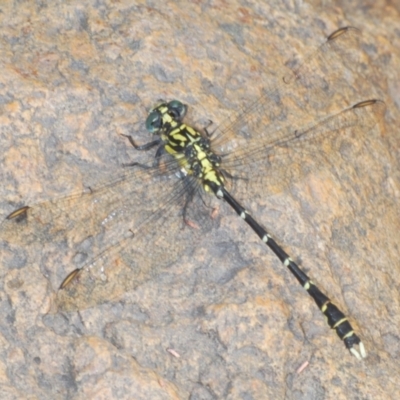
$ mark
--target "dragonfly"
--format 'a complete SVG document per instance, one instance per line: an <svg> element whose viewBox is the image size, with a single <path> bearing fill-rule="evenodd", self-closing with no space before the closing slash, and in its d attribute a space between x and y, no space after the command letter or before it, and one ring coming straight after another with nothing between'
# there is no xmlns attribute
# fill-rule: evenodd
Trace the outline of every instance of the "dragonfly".
<svg viewBox="0 0 400 400"><path fill-rule="evenodd" d="M294 65L277 85L236 115L209 132L209 128L197 129L184 122L189 107L178 100L162 101L151 110L146 120L146 127L154 139L140 146L130 135L125 138L138 154L155 150L149 164L135 161L125 165L120 174L108 182L76 194L32 205L24 205L9 214L0 226L0 238L3 251L3 264L10 266L16 259L15 255L27 246L36 246L42 257L71 265L71 270L62 281L54 297L53 310L65 312L91 307L116 298L156 275L172 263L178 262L185 249L193 245L199 237L205 237L212 227L213 221L210 215L211 199L227 203L274 254L307 292L327 319L328 325L334 330L350 352L359 359L365 358L367 354L361 339L355 332L347 317L314 282L263 226L262 219L255 218L242 204L248 188L254 181L283 180L284 173L271 165L271 160L280 160L279 155L287 149L295 149L294 154L303 154L311 142L317 158L319 144L340 137L346 131L361 136L376 126L381 119L385 108L384 102L375 98L369 98L350 103L325 116L320 109L298 125L289 115L281 116L283 96L292 92L305 93L300 96L302 107L308 110L318 102L322 110L332 95L326 80L333 76L339 79L342 68L353 68L352 50L360 31L351 27L343 27L329 35L325 42L299 65ZM58 243L67 249L65 258L56 252L48 253L43 249L45 243ZM173 223L178 218L182 223Z"/></svg>

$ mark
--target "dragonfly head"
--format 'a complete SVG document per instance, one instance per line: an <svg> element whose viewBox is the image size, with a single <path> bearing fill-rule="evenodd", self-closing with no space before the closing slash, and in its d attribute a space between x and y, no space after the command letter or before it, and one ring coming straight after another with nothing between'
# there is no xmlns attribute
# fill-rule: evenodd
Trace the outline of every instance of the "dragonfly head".
<svg viewBox="0 0 400 400"><path fill-rule="evenodd" d="M155 134L160 134L174 128L181 123L183 118L186 114L187 110L187 106L177 100L173 100L167 103L163 102L151 110L146 120L146 128L150 133Z"/></svg>

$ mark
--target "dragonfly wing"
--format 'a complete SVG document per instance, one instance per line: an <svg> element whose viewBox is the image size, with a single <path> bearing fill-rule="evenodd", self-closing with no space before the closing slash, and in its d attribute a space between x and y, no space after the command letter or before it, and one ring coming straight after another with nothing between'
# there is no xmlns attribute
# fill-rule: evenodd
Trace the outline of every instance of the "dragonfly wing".
<svg viewBox="0 0 400 400"><path fill-rule="evenodd" d="M193 230L183 224L182 212L188 197L188 190L196 191L200 188L191 178L179 179L174 175L172 165L165 170L133 168L126 174L101 187L92 189L85 193L71 196L22 208L9 215L0 227L0 242L3 249L1 257L4 265L12 269L21 257L15 255L23 253L28 246L34 249L34 255L24 254L25 263L38 262L46 274L57 276L59 286L60 276L67 275L67 270L79 271L57 295L55 304L57 309L66 310L86 308L117 297L126 290L134 287L152 274L153 266L157 270L173 262L191 239ZM186 235L178 235L183 228Z"/></svg>
<svg viewBox="0 0 400 400"><path fill-rule="evenodd" d="M384 112L386 108L385 103L379 100L372 99L358 103L339 112L328 116L313 124L299 128L288 126L281 132L279 137L272 144L268 139L262 140L225 157L223 167L234 176L246 181L246 189L249 185L261 182L279 192L285 189L286 182L296 179L300 179L304 169L309 167L310 159L316 169L328 163L340 164L340 148L344 141L352 137L357 141L365 142L368 138L368 132L382 121Z"/></svg>
<svg viewBox="0 0 400 400"><path fill-rule="evenodd" d="M355 79L356 74L352 74L349 68L356 68L355 58L360 54L359 45L360 31L349 27L338 31L336 35L332 34L320 47L302 60L300 64L292 63L289 67L287 73L282 72L278 79L266 88L263 96L255 101L243 111L219 126L213 133L213 143L215 151L221 154L227 154L240 149L250 142L258 143L262 141L264 145L269 142L273 145L281 136L283 130L290 126L299 126L299 120L302 126L312 124L314 120L319 120L329 112L336 113L353 102L355 93L352 87L351 79Z"/></svg>

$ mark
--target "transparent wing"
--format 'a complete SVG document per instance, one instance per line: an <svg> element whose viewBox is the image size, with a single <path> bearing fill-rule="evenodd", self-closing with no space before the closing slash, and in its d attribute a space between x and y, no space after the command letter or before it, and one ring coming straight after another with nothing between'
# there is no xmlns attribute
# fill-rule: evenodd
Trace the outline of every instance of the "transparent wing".
<svg viewBox="0 0 400 400"><path fill-rule="evenodd" d="M67 266L68 272L75 269L79 270L65 287L58 292L54 310L70 310L86 308L117 297L129 289L133 288L176 260L180 253L200 230L185 225L182 216L185 209L187 218L197 218L199 211L199 203L192 207L185 207L200 189L198 182L190 178L178 179L175 173L178 169L174 161L160 167L148 168L131 167L128 173L98 188L91 189L87 192L22 208L11 214L0 226L3 264L12 268L23 260L27 262L39 262L46 271L52 271L60 266ZM65 276L67 272L62 268L56 275ZM196 214L189 211L196 210Z"/></svg>
<svg viewBox="0 0 400 400"><path fill-rule="evenodd" d="M274 137L272 141L268 138L246 146L241 150L228 154L224 158L223 165L228 171L241 177L257 176L259 174L265 174L266 168L271 168L269 157L272 154L277 154L283 149L289 148L293 150L290 154L292 163L295 156L296 148L299 147L302 153L306 152L308 153L312 152L316 157L321 142L326 139L331 140L333 146L338 132L351 129L354 134L364 135L381 120L385 109L385 103L379 100L372 99L361 102L330 115L315 123L298 128L295 126L289 126L281 130L279 136ZM278 167L283 170L284 165L288 160L280 158L283 164ZM257 164L257 170L248 167L252 164ZM307 148L304 147L304 142L309 142Z"/></svg>
<svg viewBox="0 0 400 400"><path fill-rule="evenodd" d="M173 160L154 168L131 168L129 172L107 184L84 193L23 208L11 215L0 227L3 265L22 267L29 259L38 261L46 273L56 269L56 277L65 277L67 273L62 266L67 266L73 271L56 297L54 308L64 310L85 308L119 296L173 263L202 230L191 228L183 223L183 212L187 219L202 222L198 225L201 229L207 219L202 216L204 201L198 181L192 178L176 179L180 169ZM252 179L257 175L265 174L269 155L286 146L296 146L305 140L326 137L329 133L348 128L365 131L376 123L376 118L383 106L382 102L371 100L348 106L350 102L341 94L343 85L349 86L349 76L342 80L345 69L351 72L357 62L358 31L353 28L344 28L332 34L322 46L298 66L292 65L288 74L260 99L236 117L223 123L213 134L213 149L223 156L223 168L232 175ZM332 103L348 105L330 109L326 107ZM28 254L28 247L37 249L35 255ZM295 110L300 110L303 116L299 123L298 114ZM260 166L256 173L249 165Z"/></svg>
<svg viewBox="0 0 400 400"><path fill-rule="evenodd" d="M264 147L281 139L290 126L295 130L299 125L299 120L303 121L300 125L309 125L314 123L330 113L337 113L342 109L354 102L354 93L351 89L351 80L357 78L352 69L356 68L359 51L359 40L360 32L354 28L348 27L341 29L330 35L326 42L308 56L298 65L291 66L286 74L283 72L276 82L271 83L271 89L267 87L263 96L237 115L221 124L213 133L213 144L215 151L221 154L225 154L245 148L247 143L252 143L256 146L262 143Z"/></svg>
<svg viewBox="0 0 400 400"><path fill-rule="evenodd" d="M385 104L381 101L374 99L363 100L355 104L350 102L358 98L352 87L352 81L358 79L356 69L360 62L359 40L360 32L356 28L346 27L331 34L325 42L299 65L294 64L286 75L276 85L272 90L267 90L265 95L237 116L219 126L213 134L213 149L222 156L224 170L231 176L245 180L250 183L264 179L270 183L275 180L283 184L286 180L285 175L294 173L286 168L296 157L300 160L307 153L313 153L317 159L323 141L327 139L334 143L344 130L350 130L355 134L365 134L382 119Z"/></svg>
<svg viewBox="0 0 400 400"><path fill-rule="evenodd" d="M186 189L181 185L175 185L175 189L167 195L160 198L160 205L136 231L131 231L104 250L78 270L74 271L71 279L66 286L58 291L54 309L66 311L85 308L119 297L125 292L134 288L145 281L154 278L158 273L177 261L184 250L193 242L200 231L184 224L182 216L184 205L182 199L186 198ZM120 229L125 224L119 224Z"/></svg>

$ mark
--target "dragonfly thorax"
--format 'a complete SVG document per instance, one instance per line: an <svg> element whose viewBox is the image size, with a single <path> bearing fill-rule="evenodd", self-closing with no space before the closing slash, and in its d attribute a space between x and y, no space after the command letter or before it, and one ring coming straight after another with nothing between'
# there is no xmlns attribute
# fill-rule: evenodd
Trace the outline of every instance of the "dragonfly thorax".
<svg viewBox="0 0 400 400"><path fill-rule="evenodd" d="M205 137L198 131L182 122L188 108L178 101L175 100L168 103L163 103L154 108L150 113L147 119L146 124L147 129L152 133L160 136L162 140L165 151L176 159L185 175L190 175L199 179L206 191L210 191L210 186L215 187L222 187L224 181L223 176L219 169L221 158L212 151L209 139Z"/></svg>

